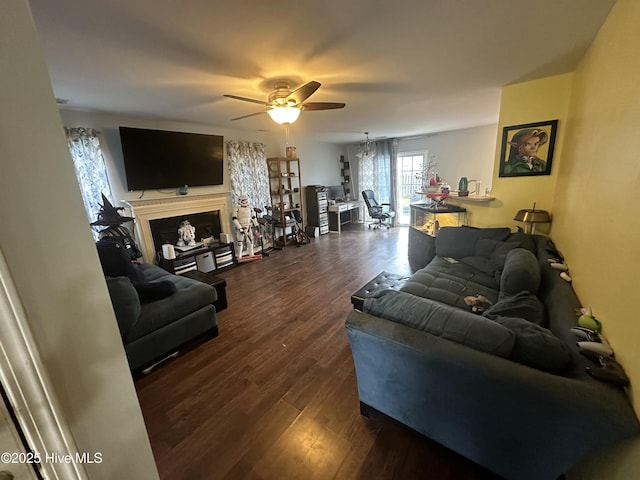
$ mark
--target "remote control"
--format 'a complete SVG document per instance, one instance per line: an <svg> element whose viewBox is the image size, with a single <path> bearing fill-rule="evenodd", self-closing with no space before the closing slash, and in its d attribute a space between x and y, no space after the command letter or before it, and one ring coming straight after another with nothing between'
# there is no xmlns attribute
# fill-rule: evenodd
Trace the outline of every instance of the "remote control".
<svg viewBox="0 0 640 480"><path fill-rule="evenodd" d="M604 357L601 355L590 351L584 350L580 350L579 353L591 361L594 362L600 366L604 366L605 362L604 361Z"/></svg>
<svg viewBox="0 0 640 480"><path fill-rule="evenodd" d="M601 343L602 341L601 337L596 331L583 327L578 326L571 328L572 332L581 338L588 341L597 342Z"/></svg>
<svg viewBox="0 0 640 480"><path fill-rule="evenodd" d="M614 354L613 350L606 343L602 343L590 341L581 341L576 343L581 350L588 351L601 355L606 356L613 356Z"/></svg>

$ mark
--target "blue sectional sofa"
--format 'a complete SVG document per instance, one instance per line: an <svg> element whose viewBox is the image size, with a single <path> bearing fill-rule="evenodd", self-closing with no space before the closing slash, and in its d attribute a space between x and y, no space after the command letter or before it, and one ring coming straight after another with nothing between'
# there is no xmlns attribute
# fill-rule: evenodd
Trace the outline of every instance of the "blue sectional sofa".
<svg viewBox="0 0 640 480"><path fill-rule="evenodd" d="M215 288L203 282L170 273L156 265L132 263L123 246L117 242L100 241L97 246L108 290L131 371L137 373L151 366L195 340L202 338L213 338L219 335L215 305L218 296Z"/></svg>
<svg viewBox="0 0 640 480"><path fill-rule="evenodd" d="M594 364L578 352L576 335L569 329L577 324L576 310L581 306L571 286L550 267L548 259L557 254L547 237L511 232L507 229L478 229L470 227L444 227L436 239L436 257L425 267L417 271L399 288L369 292L361 310L355 308L345 321L354 360L362 414L381 412L504 477L517 480L554 480L590 453L639 433L639 423L623 388L593 378L584 368ZM464 297L483 295L491 304L482 314L473 313Z"/></svg>

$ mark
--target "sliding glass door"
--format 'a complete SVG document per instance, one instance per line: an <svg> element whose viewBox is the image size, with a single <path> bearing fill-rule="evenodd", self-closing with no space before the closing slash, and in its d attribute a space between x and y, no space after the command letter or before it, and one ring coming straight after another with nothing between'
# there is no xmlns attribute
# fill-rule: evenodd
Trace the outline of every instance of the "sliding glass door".
<svg viewBox="0 0 640 480"><path fill-rule="evenodd" d="M427 157L427 151L421 152L399 152L397 164L397 177L398 185L396 190L398 194L396 221L397 225L408 225L410 222L410 203L417 200L418 196L414 193L421 190L422 180L421 176L424 163Z"/></svg>

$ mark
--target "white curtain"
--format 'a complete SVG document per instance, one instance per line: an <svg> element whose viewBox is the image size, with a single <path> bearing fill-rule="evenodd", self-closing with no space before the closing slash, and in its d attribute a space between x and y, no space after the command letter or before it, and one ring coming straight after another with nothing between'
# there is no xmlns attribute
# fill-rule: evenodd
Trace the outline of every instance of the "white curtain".
<svg viewBox="0 0 640 480"><path fill-rule="evenodd" d="M76 175L80 188L85 208L89 222L95 221L102 202L102 193L106 196L113 205L113 199L107 175L105 162L103 157L97 132L90 128L64 128L68 144L73 161ZM93 235L97 237L97 231Z"/></svg>
<svg viewBox="0 0 640 480"><path fill-rule="evenodd" d="M387 203L391 205L390 209L395 211L396 197L396 186L397 141L395 140L385 140L362 144L356 156L358 157L358 187L360 191L367 189L372 190L378 203Z"/></svg>
<svg viewBox="0 0 640 480"><path fill-rule="evenodd" d="M242 141L227 141L226 145L230 171L230 179L232 199L234 209L241 195L247 195L251 206L263 209L266 205L270 205L269 181L265 150L265 146L261 143Z"/></svg>

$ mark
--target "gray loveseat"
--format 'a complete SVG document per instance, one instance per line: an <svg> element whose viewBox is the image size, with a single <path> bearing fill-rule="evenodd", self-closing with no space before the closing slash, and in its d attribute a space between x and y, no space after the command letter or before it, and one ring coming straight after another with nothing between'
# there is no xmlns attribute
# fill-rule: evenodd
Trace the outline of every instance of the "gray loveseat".
<svg viewBox="0 0 640 480"><path fill-rule="evenodd" d="M115 243L99 244L98 250L111 300L130 368L135 373L150 366L196 339L205 338L215 338L218 334L218 327L214 303L217 299L217 293L214 287L199 281L173 274L155 265L132 263L121 244Z"/></svg>
<svg viewBox="0 0 640 480"><path fill-rule="evenodd" d="M399 290L381 290L365 299L362 311L354 309L345 322L355 364L362 414L381 412L508 479L534 480L555 479L591 452L637 434L640 426L623 388L592 378L584 369L595 364L578 353L577 338L569 329L578 323L575 311L580 305L571 286L549 266L553 246L545 237L511 232L507 229L477 229L470 227L444 227L436 239L436 257L426 266L410 277ZM491 306L481 314L473 313L464 298L479 294L490 300Z"/></svg>

